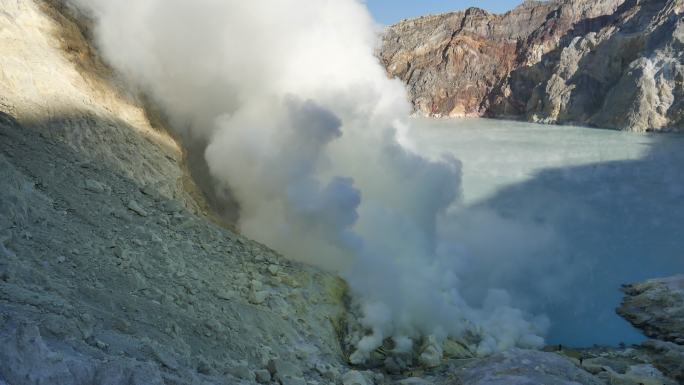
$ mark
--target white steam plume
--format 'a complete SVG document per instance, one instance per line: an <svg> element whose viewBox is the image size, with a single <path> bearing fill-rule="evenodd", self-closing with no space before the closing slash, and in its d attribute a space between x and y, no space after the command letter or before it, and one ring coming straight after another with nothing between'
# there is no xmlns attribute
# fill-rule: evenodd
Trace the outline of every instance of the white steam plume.
<svg viewBox="0 0 684 385"><path fill-rule="evenodd" d="M479 347L482 353L514 346L540 346L543 322L532 321L512 306L506 293L493 289L481 306L471 306L460 296L461 249L449 243L447 208L459 197L460 164L452 157L433 162L411 151L399 134L410 111L402 83L388 79L373 53L377 39L375 26L364 5L357 0L78 0L79 5L90 10L97 20L95 32L99 48L111 65L130 81L143 87L165 110L178 130L209 142L205 157L213 177L230 188L240 205L240 227L246 235L270 245L286 255L339 271L348 281L365 314L362 323L372 333L361 340L353 360L362 361L387 338L393 338L397 347L406 349L419 338L430 336L439 342L448 335L457 336L473 328L485 336Z"/></svg>

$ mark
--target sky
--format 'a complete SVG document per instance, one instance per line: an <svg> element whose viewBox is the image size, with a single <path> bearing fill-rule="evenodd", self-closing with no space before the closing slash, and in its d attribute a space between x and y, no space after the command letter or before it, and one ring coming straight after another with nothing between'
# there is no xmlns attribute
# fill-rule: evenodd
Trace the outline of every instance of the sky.
<svg viewBox="0 0 684 385"><path fill-rule="evenodd" d="M522 0L366 0L367 5L375 19L382 24L390 24L395 23L403 19L430 14L446 12L465 9L474 6L496 13L503 13L513 8L523 2Z"/></svg>

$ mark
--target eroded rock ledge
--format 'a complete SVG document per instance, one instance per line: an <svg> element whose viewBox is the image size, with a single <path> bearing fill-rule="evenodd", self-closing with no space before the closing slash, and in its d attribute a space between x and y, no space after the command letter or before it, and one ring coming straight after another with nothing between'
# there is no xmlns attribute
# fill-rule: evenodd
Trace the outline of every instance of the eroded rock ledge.
<svg viewBox="0 0 684 385"><path fill-rule="evenodd" d="M495 15L477 8L403 21L387 29L379 55L390 76L399 78L405 82L416 113L428 116L479 116L518 119L549 123L573 123L637 131L653 130L680 131L684 129L684 2L680 0L556 0L547 2L530 1L503 15Z"/></svg>
<svg viewBox="0 0 684 385"><path fill-rule="evenodd" d="M684 274L670 277L650 280L640 283L626 284L623 288L625 295L623 302L616 312L653 339L644 342L639 349L647 356L649 361L660 370L680 383L684 383Z"/></svg>
<svg viewBox="0 0 684 385"><path fill-rule="evenodd" d="M636 327L642 330L648 337L684 345L684 274L671 277L649 280L642 283L629 284L623 287L625 297L617 312Z"/></svg>

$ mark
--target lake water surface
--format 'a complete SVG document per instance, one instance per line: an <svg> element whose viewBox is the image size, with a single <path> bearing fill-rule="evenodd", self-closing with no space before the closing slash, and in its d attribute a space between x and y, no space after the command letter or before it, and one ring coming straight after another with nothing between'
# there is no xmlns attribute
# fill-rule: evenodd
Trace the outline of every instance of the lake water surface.
<svg viewBox="0 0 684 385"><path fill-rule="evenodd" d="M466 247L473 259L464 262L466 296L477 302L486 287L501 287L512 293L520 305L536 313L546 313L552 321L548 342L579 346L638 342L643 337L614 313L622 297L620 284L684 272L684 134L642 134L578 127L542 125L484 119L442 120L414 119L408 136L419 152L436 158L447 152L460 159L463 165L462 200L451 209L458 222L450 234Z"/></svg>

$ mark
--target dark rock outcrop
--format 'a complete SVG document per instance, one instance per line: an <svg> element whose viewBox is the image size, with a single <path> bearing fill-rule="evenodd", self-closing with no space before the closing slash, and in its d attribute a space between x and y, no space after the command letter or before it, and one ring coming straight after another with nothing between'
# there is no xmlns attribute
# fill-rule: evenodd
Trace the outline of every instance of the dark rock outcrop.
<svg viewBox="0 0 684 385"><path fill-rule="evenodd" d="M659 368L664 373L668 375L680 384L684 383L684 346L675 344L674 343L655 340L650 340L643 343L642 346L643 350L649 355L649 359L655 367Z"/></svg>
<svg viewBox="0 0 684 385"><path fill-rule="evenodd" d="M673 277L650 280L643 282L623 286L625 297L617 312L636 327L642 330L648 337L684 345L684 275L678 275Z"/></svg>
<svg viewBox="0 0 684 385"><path fill-rule="evenodd" d="M429 116L481 116L518 119L549 123L575 123L637 131L652 130L684 130L684 0L556 0L545 2L530 1L503 15L495 15L474 7L463 11L403 21L387 29L379 55L390 76L399 78L405 82L416 113Z"/></svg>
<svg viewBox="0 0 684 385"><path fill-rule="evenodd" d="M664 373L680 383L684 383L684 275L677 275L668 278L654 279L639 283L630 284L623 287L625 297L621 305L617 310L618 314L643 331L651 340L645 341L639 349L648 356L648 361Z"/></svg>
<svg viewBox="0 0 684 385"><path fill-rule="evenodd" d="M502 352L481 360L473 361L458 369L456 373L462 384L476 385L499 384L547 384L570 385L576 384L597 385L603 383L597 378L592 376L567 359L558 354L514 349Z"/></svg>

